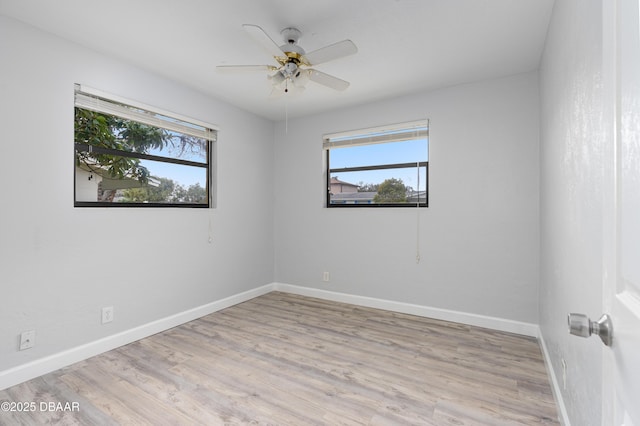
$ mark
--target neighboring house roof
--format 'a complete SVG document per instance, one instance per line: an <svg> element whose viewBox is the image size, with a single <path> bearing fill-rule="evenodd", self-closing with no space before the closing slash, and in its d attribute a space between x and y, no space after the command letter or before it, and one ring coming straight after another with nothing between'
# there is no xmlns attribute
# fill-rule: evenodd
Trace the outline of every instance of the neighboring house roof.
<svg viewBox="0 0 640 426"><path fill-rule="evenodd" d="M425 202L426 200L427 195L426 191L413 191L407 194L407 202L411 203L420 202Z"/></svg>
<svg viewBox="0 0 640 426"><path fill-rule="evenodd" d="M332 202L357 202L362 203L366 201L371 201L371 203L378 192L353 192L351 193L340 193L332 194L331 197ZM421 202L426 202L426 191L422 191L416 192L415 191L407 194L407 203L415 203L419 200Z"/></svg>
<svg viewBox="0 0 640 426"><path fill-rule="evenodd" d="M336 193L331 196L332 201L363 201L372 200L378 192L353 192L351 193Z"/></svg>
<svg viewBox="0 0 640 426"><path fill-rule="evenodd" d="M352 186L357 188L358 186L358 185L347 182L341 181L338 179L334 177L332 177L330 181L331 184L338 184Z"/></svg>

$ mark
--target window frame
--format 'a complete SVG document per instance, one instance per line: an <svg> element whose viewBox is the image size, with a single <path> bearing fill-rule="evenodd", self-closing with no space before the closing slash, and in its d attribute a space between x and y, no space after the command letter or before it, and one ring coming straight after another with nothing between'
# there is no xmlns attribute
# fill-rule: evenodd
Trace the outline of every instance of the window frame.
<svg viewBox="0 0 640 426"><path fill-rule="evenodd" d="M429 204L429 158L428 154L429 146L429 121L425 119L409 122L324 135L323 140L323 148L326 156L325 160L326 164L325 174L326 180L326 191L325 208L391 208L395 207L404 208L427 208ZM409 168L411 167L420 168L424 167L426 180L424 202L388 203L331 203L331 178L333 173L343 173L360 171L387 170L398 168ZM332 169L330 162L330 153L332 149L338 149L350 146L363 146L377 144L382 144L421 139L427 139L427 161L421 161L400 163L382 164L338 168ZM408 136L413 132L417 133L415 137ZM418 188L418 200L420 200L420 188ZM339 144L331 141L332 140L340 140ZM368 143L361 140L370 139ZM375 135L369 137L366 135Z"/></svg>
<svg viewBox="0 0 640 426"><path fill-rule="evenodd" d="M113 95L85 86L76 84L74 107L105 114L163 129L177 132L197 137L206 140L206 161L196 161L96 146L76 142L74 137L74 207L147 208L214 208L215 202L213 156L217 139L218 127L208 123L117 96ZM206 203L134 202L83 201L77 200L77 171L76 158L77 152L86 152L153 161L169 164L173 164L206 169ZM117 109L121 106L141 111L142 115L135 111L129 116L121 111L114 113L110 110L110 105ZM154 117L158 115L171 120L164 120ZM154 116L142 117L145 113L150 113ZM192 129L181 124L196 126ZM142 119L135 119L137 114ZM74 122L74 134L75 136L75 120ZM204 129L202 131L195 127Z"/></svg>

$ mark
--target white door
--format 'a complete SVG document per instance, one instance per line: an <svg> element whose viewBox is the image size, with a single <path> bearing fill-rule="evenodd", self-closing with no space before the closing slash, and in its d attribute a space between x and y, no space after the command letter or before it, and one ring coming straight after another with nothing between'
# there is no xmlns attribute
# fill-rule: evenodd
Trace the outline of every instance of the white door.
<svg viewBox="0 0 640 426"><path fill-rule="evenodd" d="M640 9L638 0L604 0L603 4L604 20L605 86L609 85L611 105L609 118L605 117L604 122L610 124L610 151L605 154L610 160L604 171L606 183L604 217L604 284L603 311L611 315L613 327L613 346L603 348L603 425L640 426Z"/></svg>

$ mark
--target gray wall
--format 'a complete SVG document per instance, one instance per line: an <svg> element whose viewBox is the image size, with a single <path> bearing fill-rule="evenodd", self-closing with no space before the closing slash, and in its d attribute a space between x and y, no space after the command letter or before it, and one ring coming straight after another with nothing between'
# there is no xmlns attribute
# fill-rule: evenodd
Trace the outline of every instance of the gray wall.
<svg viewBox="0 0 640 426"><path fill-rule="evenodd" d="M570 312L581 312L597 319L602 312L602 297L603 169L606 137L603 119L606 96L603 90L603 39L602 2L597 0L558 0L555 5L540 72L541 92L541 265L540 320L541 330L571 423L575 425L599 425L601 420L602 358L602 346L598 339L581 339L568 335L566 327L566 315ZM562 381L562 359L566 360L567 370L566 390Z"/></svg>
<svg viewBox="0 0 640 426"><path fill-rule="evenodd" d="M145 72L0 16L0 111L3 149L0 158L0 180L2 184L2 207L0 225L0 371L245 291L273 282L273 123L233 108ZM73 119L74 83L78 83L219 125L217 209L73 209ZM17 352L19 332L36 329L36 347L27 351ZM100 311L103 306L114 306L115 321L107 326L100 325ZM211 245L208 241L210 220L213 236Z"/></svg>
<svg viewBox="0 0 640 426"><path fill-rule="evenodd" d="M327 290L532 323L538 323L539 210L539 114L537 73L531 73L480 83L459 86L294 120L276 126L275 177L275 213L276 281ZM417 209L326 209L322 143L322 134L420 119L430 119L430 208L419 211L419 232ZM421 262L416 264L416 244L419 235ZM322 282L322 271L330 272L331 282Z"/></svg>

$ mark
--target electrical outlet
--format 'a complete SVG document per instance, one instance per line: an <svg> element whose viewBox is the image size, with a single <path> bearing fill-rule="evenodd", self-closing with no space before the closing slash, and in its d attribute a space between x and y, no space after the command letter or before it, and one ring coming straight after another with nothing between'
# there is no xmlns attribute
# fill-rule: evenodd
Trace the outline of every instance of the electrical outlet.
<svg viewBox="0 0 640 426"><path fill-rule="evenodd" d="M323 281L325 282L329 282L330 280L330 276L329 272L325 271L324 273L323 271Z"/></svg>
<svg viewBox="0 0 640 426"><path fill-rule="evenodd" d="M35 330L30 330L28 331L22 332L20 338L20 345L18 349L23 350L31 348L35 345Z"/></svg>
<svg viewBox="0 0 640 426"><path fill-rule="evenodd" d="M561 361L562 367L562 375L563 389L566 390L567 380L567 366L566 362L564 358L563 357Z"/></svg>
<svg viewBox="0 0 640 426"><path fill-rule="evenodd" d="M102 324L104 324L112 322L114 318L113 307L103 307L102 310Z"/></svg>

